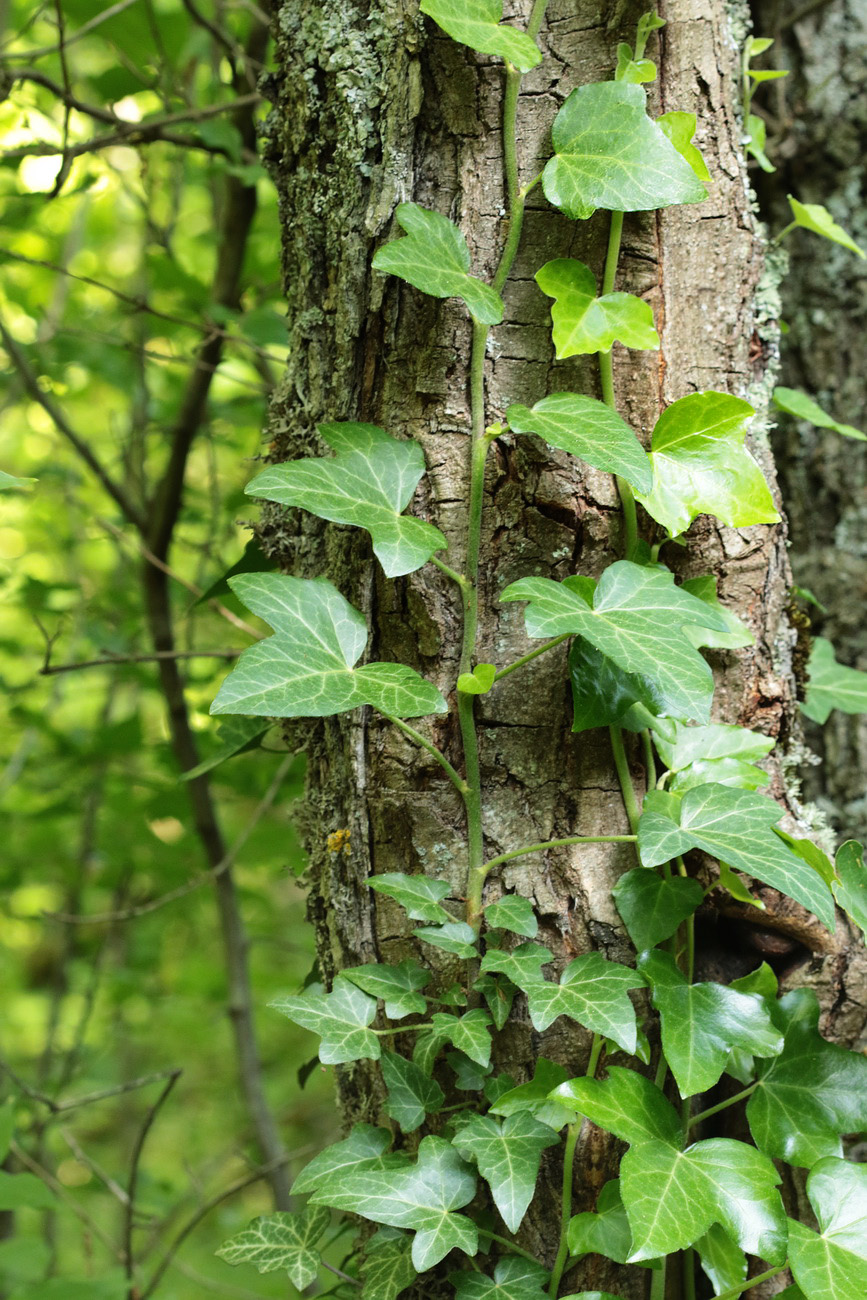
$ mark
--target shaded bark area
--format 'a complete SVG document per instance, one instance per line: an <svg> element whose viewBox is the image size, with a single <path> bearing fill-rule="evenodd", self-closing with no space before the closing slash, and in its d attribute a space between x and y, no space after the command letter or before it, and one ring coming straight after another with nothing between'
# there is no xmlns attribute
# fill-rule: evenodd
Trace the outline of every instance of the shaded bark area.
<svg viewBox="0 0 867 1300"><path fill-rule="evenodd" d="M266 152L282 201L284 279L289 303L292 353L272 411L270 456L279 461L318 450L316 421L359 418L423 443L429 469L412 508L449 537L448 563L460 570L466 514L469 326L459 303L434 300L369 271L375 247L398 233L392 221L395 203L410 198L458 220L469 241L475 274L491 276L506 234L500 134L503 67L447 40L406 0L284 0L277 13L278 59ZM674 0L659 7L667 21L657 53L661 80L650 90L653 109L698 112L698 139L717 182L703 205L627 218L618 287L642 294L653 304L664 345L660 354L614 351L620 408L646 440L662 407L693 389L719 388L765 401L766 361L775 346L773 288L767 285L738 146L735 73L738 54L723 6ZM462 806L438 765L376 716L360 710L305 732L311 770L306 822L311 859L311 907L325 979L346 965L418 955L398 906L366 888L371 873L421 871L449 880L454 900L463 898L466 876ZM560 836L624 833L628 828L605 732L573 736L564 651L553 651L479 701L487 855ZM612 479L536 442L507 435L489 456L478 657L502 666L529 650L521 608L497 601L505 584L527 575L597 574L620 554L621 516ZM795 635L785 612L790 580L783 528L728 529L705 517L694 525L688 553L669 546L663 556L686 577L714 571L722 597L755 631L756 647L712 656L719 684L715 716L788 740L797 730L792 663ZM365 535L320 524L309 515L265 509L263 540L289 571L328 574L370 620L370 658L405 661L453 693L460 647L460 606L456 591L433 566L390 584L373 563ZM494 333L487 360L487 422L500 418L511 400L531 404L547 393L568 390L598 395L595 357L555 363L551 351L549 305L532 278L548 258L575 255L601 275L608 216L573 224L548 207L538 189L531 194L522 249L505 293L506 320ZM629 963L633 954L611 899L612 882L634 863L630 846L599 845L520 859L489 880L486 901L509 889L533 899L547 941L563 961L592 948ZM537 174L550 152L550 125L572 87L611 76L616 41L631 38L643 4L552 0L541 38L546 60L525 78L518 116L522 181ZM499 1067L524 1080L541 1054L577 1071L585 1067L590 1035L563 1019L540 1036L519 1003L499 1042ZM789 965L805 966L829 1006L836 1003L845 970L845 945L823 937L807 914L763 889L769 905L761 924L800 936ZM724 904L708 908L703 972L730 979L761 961L747 915ZM555 1250L561 1155L554 1151L543 1166L543 1191L521 1230L521 1241L550 1262ZM340 1101L347 1120L377 1120L381 1099L375 1076L363 1062L337 1070ZM617 1161L610 1141L594 1133L576 1170L574 1210L589 1209ZM611 1288L631 1300L646 1294L646 1271L615 1269L594 1257L571 1272L568 1289ZM459 765L457 722L451 716L418 724ZM429 947L421 953L443 987L461 974L457 961ZM761 418L752 445L771 479L773 467ZM330 853L326 836L343 827L351 830L351 853ZM531 4L516 0L505 16L525 20ZM782 767L776 765L773 792L786 799ZM643 772L637 750L630 755L639 782Z"/></svg>
<svg viewBox="0 0 867 1300"><path fill-rule="evenodd" d="M807 202L823 203L862 246L867 246L867 221L864 204L867 103L863 72L867 55L867 13L859 0L835 0L792 23L791 6L774 1L757 6L756 31L778 39L766 66L788 67L791 74L758 100L770 123L769 147L779 170L772 176L756 175L756 185L773 231L788 222L787 192ZM867 597L867 446L781 415L774 446L790 517L793 569L798 583L812 590L828 612L808 608L814 630L834 642L839 660L850 666L867 670L867 628L863 614ZM843 248L799 231L785 240L790 267L782 288L784 316L791 328L782 348L781 382L809 393L840 420L867 430L867 264ZM824 728L807 725L808 744L822 762L805 770L805 792L826 812L835 831L844 837L867 836L867 718L834 712Z"/></svg>

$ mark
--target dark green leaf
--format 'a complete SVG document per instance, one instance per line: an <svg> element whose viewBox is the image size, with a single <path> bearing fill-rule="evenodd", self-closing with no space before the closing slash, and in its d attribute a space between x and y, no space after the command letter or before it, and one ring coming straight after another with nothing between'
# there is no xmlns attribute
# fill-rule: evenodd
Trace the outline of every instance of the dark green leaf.
<svg viewBox="0 0 867 1300"><path fill-rule="evenodd" d="M586 1212L573 1216L569 1223L567 1241L571 1255L579 1258L587 1254L600 1254L617 1263L625 1264L632 1254L632 1234L621 1197L619 1180L611 1180L605 1184L599 1195L596 1213Z"/></svg>
<svg viewBox="0 0 867 1300"><path fill-rule="evenodd" d="M474 1115L461 1125L452 1143L465 1157L474 1161L490 1188L496 1206L510 1231L517 1232L533 1197L543 1151L559 1144L559 1139L549 1127L525 1112L514 1114L501 1122L488 1115Z"/></svg>
<svg viewBox="0 0 867 1300"><path fill-rule="evenodd" d="M344 969L340 974L372 997L384 1000L385 1015L391 1019L400 1019L411 1014L424 1014L427 1008L426 998L418 991L426 987L430 979L430 974L424 970L414 961L407 959L397 965L373 964Z"/></svg>
<svg viewBox="0 0 867 1300"><path fill-rule="evenodd" d="M552 1098L584 1115L594 1123L630 1144L654 1141L680 1147L682 1140L681 1122L673 1107L651 1081L632 1070L611 1066L606 1080L576 1078L559 1085L552 1093Z"/></svg>
<svg viewBox="0 0 867 1300"><path fill-rule="evenodd" d="M559 1016L565 1015L594 1032L612 1040L623 1050L631 1054L636 1051L637 1031L635 1011L627 990L642 987L644 982L640 974L622 965L605 959L600 953L592 952L578 957L567 965L558 984L547 981L532 983L527 988L530 1017L534 1027L540 1031L547 1029Z"/></svg>
<svg viewBox="0 0 867 1300"><path fill-rule="evenodd" d="M472 928L466 922L449 922L440 926L419 927L414 931L415 937L439 949L466 959L472 959L478 955L475 945L477 938Z"/></svg>
<svg viewBox="0 0 867 1300"><path fill-rule="evenodd" d="M544 1285L548 1277L546 1270L538 1263L513 1256L508 1256L497 1263L493 1279L481 1273L467 1271L451 1274L450 1279L455 1287L456 1300L547 1300Z"/></svg>
<svg viewBox="0 0 867 1300"><path fill-rule="evenodd" d="M533 939L538 931L538 922L531 903L528 899L518 895L510 895L490 904L484 910L485 918L488 926L509 931Z"/></svg>
<svg viewBox="0 0 867 1300"><path fill-rule="evenodd" d="M446 882L422 875L407 875L403 873L387 872L368 879L369 888L393 899L403 907L410 919L443 924L452 920L440 903L451 893L451 886Z"/></svg>
<svg viewBox="0 0 867 1300"><path fill-rule="evenodd" d="M455 1087L460 1090L465 1091L479 1092L483 1090L486 1080L492 1069L491 1065L483 1066L474 1061L462 1051L454 1050L446 1053L446 1059L455 1075Z"/></svg>
<svg viewBox="0 0 867 1300"><path fill-rule="evenodd" d="M521 944L510 952L498 949L489 949L482 958L481 969L482 973L497 972L504 974L512 983L525 992L544 980L541 969L555 960L550 950L538 943L529 942Z"/></svg>
<svg viewBox="0 0 867 1300"><path fill-rule="evenodd" d="M380 1229L366 1244L360 1269L363 1281L361 1294L362 1300L396 1300L415 1280L416 1274L411 1257L411 1242L407 1236L390 1229Z"/></svg>
<svg viewBox="0 0 867 1300"><path fill-rule="evenodd" d="M347 1138L322 1150L308 1163L295 1180L292 1187L293 1194L309 1193L334 1176L340 1177L343 1173L354 1168L382 1169L397 1164L404 1164L407 1158L401 1154L387 1154L392 1138L387 1129L379 1128L366 1124L356 1124Z"/></svg>
<svg viewBox="0 0 867 1300"><path fill-rule="evenodd" d="M376 1001L338 974L331 993L309 992L301 996L280 996L271 1001L268 1005L286 1016L295 1023L319 1035L321 1039L319 1058L324 1064L333 1064L362 1059L380 1059L380 1045L378 1036L368 1028L376 1016Z"/></svg>
<svg viewBox="0 0 867 1300"><path fill-rule="evenodd" d="M246 1263L254 1264L260 1274L283 1270L287 1271L291 1281L301 1291L316 1279L320 1261L319 1252L316 1248L329 1225L330 1216L327 1210L309 1207L296 1214L281 1212L257 1219L244 1231L229 1240L215 1253L231 1265Z"/></svg>
<svg viewBox="0 0 867 1300"><path fill-rule="evenodd" d="M410 1061L392 1052L383 1052L381 1060L383 1076L388 1092L386 1107L388 1115L397 1122L402 1130L407 1133L415 1131L424 1121L427 1114L438 1112L444 1102L444 1095L439 1085Z"/></svg>
<svg viewBox="0 0 867 1300"><path fill-rule="evenodd" d="M536 1062L533 1080L514 1087L501 1095L491 1104L490 1113L507 1116L527 1112L543 1123L558 1131L565 1125L574 1122L576 1112L574 1106L550 1096L554 1089L567 1080L568 1072L561 1066L541 1056Z"/></svg>
<svg viewBox="0 0 867 1300"><path fill-rule="evenodd" d="M747 1261L743 1250L719 1224L714 1224L703 1237L694 1244L699 1257L702 1269L717 1294L737 1288L745 1282L747 1275Z"/></svg>
<svg viewBox="0 0 867 1300"><path fill-rule="evenodd" d="M557 358L562 359L574 355L609 351L615 341L636 349L658 349L659 337L654 327L652 308L644 300L628 293L616 292L597 297L597 282L592 270L576 259L563 258L547 262L536 274L535 279L543 293L556 300L551 309L553 324L553 338Z"/></svg>
<svg viewBox="0 0 867 1300"><path fill-rule="evenodd" d="M207 759L182 774L179 779L183 781L189 781L215 768L233 756L259 747L259 742L272 726L271 722L263 723L260 717L249 718L240 716L228 716L217 728L218 749Z"/></svg>
<svg viewBox="0 0 867 1300"><path fill-rule="evenodd" d="M654 871L643 868L635 868L620 878L613 891L618 911L637 950L652 948L675 933L681 923L694 913L703 900L704 892L699 881L677 877L665 881Z"/></svg>
<svg viewBox="0 0 867 1300"><path fill-rule="evenodd" d="M510 428L517 433L534 433L543 438L549 445L573 454L594 467L623 477L638 490L643 487L648 491L652 480L651 466L646 454L632 429L610 408L596 399L568 393L557 393L541 399L532 409L516 403L507 408L507 418Z"/></svg>

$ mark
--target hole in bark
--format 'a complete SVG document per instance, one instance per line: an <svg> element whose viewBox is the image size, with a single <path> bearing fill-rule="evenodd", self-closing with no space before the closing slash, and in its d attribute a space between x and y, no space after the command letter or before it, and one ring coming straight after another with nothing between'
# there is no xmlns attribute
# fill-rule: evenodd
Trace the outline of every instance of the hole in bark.
<svg viewBox="0 0 867 1300"><path fill-rule="evenodd" d="M812 956L811 950L797 938L785 931L768 925L708 912L696 916L696 979L715 980L727 984L750 973L765 961L780 978L808 962Z"/></svg>

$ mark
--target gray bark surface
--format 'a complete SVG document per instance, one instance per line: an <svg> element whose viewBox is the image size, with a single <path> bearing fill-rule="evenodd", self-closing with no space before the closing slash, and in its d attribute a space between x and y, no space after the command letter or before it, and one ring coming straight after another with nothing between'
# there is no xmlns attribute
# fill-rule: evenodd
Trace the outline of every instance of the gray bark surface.
<svg viewBox="0 0 867 1300"><path fill-rule="evenodd" d="M322 420L361 419L422 442L430 469L412 508L449 537L448 563L460 569L466 509L469 326L460 303L434 300L369 270L374 249L397 233L392 214L398 201L412 199L458 220L469 240L475 274L491 275L505 236L500 131L502 66L451 42L420 16L413 0L283 0L277 11L278 57L266 154L282 200L283 264L291 330L290 364L272 409L270 458L283 461L319 449L314 426ZM766 360L775 347L773 290L767 286L740 154L735 106L737 53L723 5L674 0L659 7L668 24L649 52L660 64L660 82L650 90L654 110L685 109L699 113L698 139L716 181L706 204L627 218L618 287L641 293L653 304L663 342L661 354L614 351L620 408L646 439L664 405L694 389L718 388L764 400ZM367 876L386 871L424 872L449 880L456 900L465 888L463 807L438 765L375 715L361 710L306 732L310 777L305 822L310 853L311 911L325 980L346 965L418 954L398 907L367 889ZM573 737L565 655L557 650L506 679L479 707L487 856L550 837L628 831L605 731ZM619 555L621 519L613 480L535 441L508 436L495 443L488 468L478 659L502 665L528 650L521 608L497 602L504 585L526 575L596 574ZM728 529L705 517L693 526L688 553L669 546L664 556L686 576L715 572L721 596L753 628L755 648L712 655L718 683L715 716L789 740L798 733L791 659L796 637L785 613L790 580L783 528ZM329 574L370 620L370 658L405 661L452 693L460 648L460 610L456 591L432 565L398 582L384 581L362 533L323 525L304 513L266 510L262 537L288 571ZM602 273L607 214L573 224L548 207L537 188L531 197L521 254L505 291L506 316L489 349L487 422L501 418L509 401L533 402L550 392L572 390L598 396L595 358L553 361L548 303L531 278L548 257L573 255ZM510 889L533 899L546 941L564 960L591 949L631 962L632 951L610 896L613 881L634 863L630 846L588 846L518 860L488 882L487 901ZM549 155L551 121L567 93L577 84L610 76L617 40L631 38L643 5L552 0L540 39L546 60L524 80L519 117L522 180L533 177ZM702 974L728 979L756 966L769 942L781 948L776 965L809 974L828 1008L838 1008L847 966L845 932L833 941L800 909L762 888L769 912L761 914L714 899L703 927ZM499 1067L524 1080L541 1054L583 1070L591 1036L563 1019L539 1036L519 1003L499 1045ZM561 1155L556 1150L542 1167L546 1194L525 1222L520 1239L549 1261L555 1251ZM376 1121L381 1100L374 1075L363 1062L336 1071L345 1119ZM592 1208L617 1154L603 1134L590 1138L576 1174L574 1211ZM632 1300L645 1295L648 1274L634 1269L626 1281L593 1256L567 1278L572 1290L607 1287ZM459 765L456 720L438 717L418 724ZM446 955L428 947L421 954L445 986L460 973ZM773 466L760 420L751 446L773 481ZM349 828L352 852L329 852L327 835ZM516 0L506 18L525 19L531 4ZM786 799L782 768L776 764L773 792Z"/></svg>

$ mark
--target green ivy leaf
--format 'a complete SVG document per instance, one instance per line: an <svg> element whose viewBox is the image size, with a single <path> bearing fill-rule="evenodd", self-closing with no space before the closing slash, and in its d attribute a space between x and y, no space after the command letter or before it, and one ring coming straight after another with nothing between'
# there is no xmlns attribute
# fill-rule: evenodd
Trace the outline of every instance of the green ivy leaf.
<svg viewBox="0 0 867 1300"><path fill-rule="evenodd" d="M605 404L594 399L568 393L558 393L546 397L530 408L517 404L510 405L506 414L510 429L519 434L534 433L543 438L549 445L576 455L594 467L623 477L637 488L643 486L648 490L652 480L650 464L647 456L630 426Z"/></svg>
<svg viewBox="0 0 867 1300"><path fill-rule="evenodd" d="M632 1254L633 1248L631 1231L621 1196L619 1180L615 1179L606 1183L600 1192L595 1213L586 1212L573 1216L568 1224L567 1241L570 1253L573 1257L580 1258L587 1254L600 1254L619 1264L625 1264Z"/></svg>
<svg viewBox="0 0 867 1300"><path fill-rule="evenodd" d="M562 1066L540 1056L536 1061L534 1075L531 1081L518 1085L503 1093L491 1104L490 1113L506 1116L527 1112L539 1121L557 1131L574 1121L576 1113L573 1106L552 1097L553 1090L568 1079L568 1073Z"/></svg>
<svg viewBox="0 0 867 1300"><path fill-rule="evenodd" d="M652 712L664 708L664 700L651 679L643 675L627 673L582 637L576 636L571 643L568 661L573 702L573 732L580 732L613 724L625 724L626 716L634 704L639 703Z"/></svg>
<svg viewBox="0 0 867 1300"><path fill-rule="evenodd" d="M403 1132L410 1133L419 1128L428 1114L437 1112L444 1103L444 1094L439 1085L412 1062L392 1052L383 1052L381 1061L383 1076L388 1092L386 1111L399 1125Z"/></svg>
<svg viewBox="0 0 867 1300"><path fill-rule="evenodd" d="M688 789L679 805L676 796L659 797L661 792L651 791L645 801L638 832L638 841L642 862L648 867L660 865L692 848L698 848L786 894L814 913L832 931L835 923L833 903L828 887L802 859L790 851L773 832L772 827L783 817L782 809L771 799L755 793L720 785L707 784Z"/></svg>
<svg viewBox="0 0 867 1300"><path fill-rule="evenodd" d="M0 490L27 489L38 480L34 478L21 477L17 477L10 475L6 472L0 471Z"/></svg>
<svg viewBox="0 0 867 1300"><path fill-rule="evenodd" d="M327 1210L309 1207L296 1214L281 1212L256 1219L248 1228L223 1244L216 1254L231 1265L246 1263L253 1264L261 1275L284 1269L295 1287L302 1290L311 1284L317 1276L320 1259L317 1246L329 1226L330 1216Z"/></svg>
<svg viewBox="0 0 867 1300"><path fill-rule="evenodd" d="M365 1124L356 1124L347 1138L322 1150L308 1163L295 1180L292 1187L293 1195L311 1192L333 1178L340 1179L345 1172L356 1168L381 1169L406 1164L406 1156L398 1153L388 1153L392 1138L388 1130Z"/></svg>
<svg viewBox="0 0 867 1300"><path fill-rule="evenodd" d="M685 1249L704 1236L716 1222L747 1252L779 1265L786 1259L786 1217L777 1187L781 1179L770 1159L749 1145L729 1139L719 1138L695 1143L684 1151L657 1139L632 1146L621 1161L621 1190L634 1240L633 1262Z"/></svg>
<svg viewBox="0 0 867 1300"><path fill-rule="evenodd" d="M656 80L657 72L656 64L652 60L646 59L633 59L632 47L625 43L619 43L617 49L617 61L614 80L634 84L651 83Z"/></svg>
<svg viewBox="0 0 867 1300"><path fill-rule="evenodd" d="M792 837L778 827L775 827L775 834L797 855L810 865L829 886L834 882L834 867L827 855L809 839Z"/></svg>
<svg viewBox="0 0 867 1300"><path fill-rule="evenodd" d="M489 1065L483 1067L460 1051L451 1051L446 1053L446 1059L455 1075L455 1088L464 1091L481 1092L493 1067Z"/></svg>
<svg viewBox="0 0 867 1300"><path fill-rule="evenodd" d="M532 905L528 899L518 895L510 895L490 904L483 910L488 926L509 931L533 939L538 931L538 922Z"/></svg>
<svg viewBox="0 0 867 1300"><path fill-rule="evenodd" d="M635 1011L627 990L642 987L644 982L641 976L631 969L606 959L597 951L578 956L565 967L558 984L544 980L530 985L527 990L530 1018L535 1030L544 1031L562 1015L615 1042L624 1051L634 1055L637 1044L637 1029Z"/></svg>
<svg viewBox="0 0 867 1300"><path fill-rule="evenodd" d="M726 626L724 631L688 627L684 629L685 635L696 648L706 647L715 648L735 649L755 645L755 638L743 622L738 618L719 601L717 594L717 578L712 575L703 575L698 577L686 580L682 584L682 589L704 601L719 613Z"/></svg>
<svg viewBox="0 0 867 1300"><path fill-rule="evenodd" d="M764 903L754 897L745 881L725 863L721 861L719 865L719 875L716 883L717 887L723 889L733 898L747 905L752 906L759 910L766 910Z"/></svg>
<svg viewBox="0 0 867 1300"><path fill-rule="evenodd" d="M832 644L824 638L816 637L813 642L807 666L808 677L805 700L802 705L803 712L812 720L823 725L834 708L848 714L867 713L867 673L844 666L836 660Z"/></svg>
<svg viewBox="0 0 867 1300"><path fill-rule="evenodd" d="M381 247L374 256L372 264L374 269L396 275L428 295L441 298L460 297L476 321L487 324L499 324L503 318L503 304L501 298L489 285L469 274L470 256L464 236L456 225L440 214L425 209L414 203L401 203L396 210L396 219L406 235Z"/></svg>
<svg viewBox="0 0 867 1300"><path fill-rule="evenodd" d="M867 435L853 426L836 421L823 410L814 399L799 391L784 387L776 387L773 393L774 404L780 410L810 423L819 428L827 428L835 431L844 436L867 442Z"/></svg>
<svg viewBox="0 0 867 1300"><path fill-rule="evenodd" d="M346 1172L315 1193L311 1203L349 1211L375 1222L413 1231L412 1261L417 1273L431 1269L456 1246L472 1256L479 1249L476 1225L455 1211L469 1204L475 1195L476 1179L471 1169L449 1143L438 1137L430 1136L423 1139L419 1147L417 1162L400 1169L373 1171L361 1169Z"/></svg>
<svg viewBox="0 0 867 1300"><path fill-rule="evenodd" d="M529 35L511 26L502 24L503 0L421 0L421 11L432 18L452 39L473 49L478 52L498 56L511 63L521 72L526 72L542 61L541 51Z"/></svg>
<svg viewBox="0 0 867 1300"><path fill-rule="evenodd" d="M477 1064L485 1068L490 1065L491 1043L489 1028L492 1022L490 1015L482 1009L476 1008L459 1017L440 1012L432 1017L430 1032L420 1036L414 1058L423 1068L434 1059L441 1046L448 1042Z"/></svg>
<svg viewBox="0 0 867 1300"><path fill-rule="evenodd" d="M500 1260L496 1265L493 1279L481 1273L465 1271L451 1274L450 1279L455 1287L456 1300L547 1300L544 1285L548 1277L546 1270L536 1262L511 1256Z"/></svg>
<svg viewBox="0 0 867 1300"><path fill-rule="evenodd" d="M333 991L329 994L309 991L301 996L282 995L272 1000L268 1005L299 1025L319 1035L321 1039L319 1058L322 1063L334 1064L363 1059L379 1060L380 1056L380 1045L378 1036L368 1028L376 1016L376 1001L339 974L334 981Z"/></svg>
<svg viewBox="0 0 867 1300"><path fill-rule="evenodd" d="M468 960L477 957L476 941L477 937L472 928L467 923L451 921L440 926L419 927L414 931L415 937L441 950Z"/></svg>
<svg viewBox="0 0 867 1300"><path fill-rule="evenodd" d="M403 907L410 919L444 924L452 920L440 903L451 893L451 886L446 882L422 875L407 875L403 873L387 872L368 879L369 888L393 899Z"/></svg>
<svg viewBox="0 0 867 1300"><path fill-rule="evenodd" d="M674 721L672 737L658 736L655 742L658 753L668 768L675 774L667 789L675 793L683 792L693 786L713 783L751 789L768 784L769 778L766 773L753 765L753 761L767 755L774 747L773 739L737 726L714 724L704 727L689 727Z"/></svg>
<svg viewBox="0 0 867 1300"><path fill-rule="evenodd" d="M807 1182L807 1193L819 1223L820 1232L816 1233L799 1223L790 1221L790 1265L796 1281L807 1300L861 1300L867 1292L867 1168L841 1159L822 1159L811 1172Z"/></svg>
<svg viewBox="0 0 867 1300"><path fill-rule="evenodd" d="M775 1017L786 1035L782 1054L760 1065L759 1086L748 1102L746 1114L754 1140L762 1150L793 1165L810 1168L822 1158L842 1155L841 1135L867 1130L867 1059L862 1055L826 1041L818 1032L819 1006L814 994L802 988L780 1000Z"/></svg>
<svg viewBox="0 0 867 1300"><path fill-rule="evenodd" d="M555 350L557 359L611 350L615 340L632 349L654 350L660 347L659 336L654 327L653 313L649 303L634 295L622 292L614 292L597 297L597 283L593 272L583 263L575 259L563 258L547 262L534 276L543 293L556 300L551 309Z"/></svg>
<svg viewBox="0 0 867 1300"><path fill-rule="evenodd" d="M776 168L770 161L765 151L767 131L766 124L762 118L755 114L750 113L747 117L747 129L748 135L745 141L746 150L749 155L755 158L762 170L769 174L776 173Z"/></svg>
<svg viewBox="0 0 867 1300"><path fill-rule="evenodd" d="M858 841L848 840L841 845L837 852L835 859L836 880L831 884L837 904L855 921L867 937L867 867L865 867L863 846Z"/></svg>
<svg viewBox="0 0 867 1300"><path fill-rule="evenodd" d="M632 941L638 951L652 948L675 933L682 922L692 915L703 901L704 891L698 880L676 877L664 881L656 872L641 868L635 868L624 874L618 881L613 891L615 902Z"/></svg>
<svg viewBox="0 0 867 1300"><path fill-rule="evenodd" d="M526 578L512 584L503 592L503 601L525 600L530 602L525 616L528 635L546 639L566 632L581 635L623 670L651 678L665 708L675 716L708 719L713 687L712 671L683 634L683 627L697 625L724 630L724 622L718 611L674 585L673 574L660 568L648 568L626 561L616 561L605 570L597 585L591 609L579 580L568 578L560 583L544 578Z"/></svg>
<svg viewBox="0 0 867 1300"><path fill-rule="evenodd" d="M610 1066L606 1080L575 1078L561 1084L552 1091L551 1098L576 1110L597 1125L630 1144L654 1140L677 1146L682 1144L682 1127L677 1113L658 1088L649 1080L632 1070Z"/></svg>
<svg viewBox="0 0 867 1300"><path fill-rule="evenodd" d="M691 112L673 111L664 114L656 119L657 124L679 153L689 164L698 179L703 182L712 182L712 177L700 151L693 142L697 126L697 116Z"/></svg>
<svg viewBox="0 0 867 1300"><path fill-rule="evenodd" d="M724 1071L731 1051L741 1049L762 1057L771 1057L783 1050L783 1036L775 1026L760 997L742 993L717 983L688 984L669 953L654 951L639 957L639 969L653 986L652 1002L660 1014L663 1050L683 1098L714 1088Z"/></svg>
<svg viewBox="0 0 867 1300"><path fill-rule="evenodd" d="M719 1224L714 1224L703 1237L695 1243L695 1248L698 1253L702 1269L717 1294L730 1290L734 1290L745 1282L747 1275L747 1261L744 1252Z"/></svg>
<svg viewBox="0 0 867 1300"><path fill-rule="evenodd" d="M493 686L497 670L495 665L482 663L476 665L471 673L461 673L458 678L457 689L464 694L479 695L487 693Z"/></svg>
<svg viewBox="0 0 867 1300"><path fill-rule="evenodd" d="M554 960L553 955L547 947L533 942L527 942L519 945L511 951L496 949L489 949L482 958L481 973L496 972L503 974L520 989L526 992L529 988L545 982L541 969Z"/></svg>
<svg viewBox="0 0 867 1300"><path fill-rule="evenodd" d="M747 402L728 394L709 391L691 394L673 403L659 418L653 432L650 455L654 473L654 488L646 495L638 493L638 500L655 520L664 526L673 538L685 531L696 516L707 513L734 527L777 522L780 518L760 467L743 445L748 424L756 412Z"/></svg>
<svg viewBox="0 0 867 1300"><path fill-rule="evenodd" d="M395 1300L415 1281L416 1272L412 1264L410 1240L406 1235L390 1229L379 1229L365 1245L364 1254L360 1269L363 1282L361 1294L362 1300Z"/></svg>
<svg viewBox="0 0 867 1300"><path fill-rule="evenodd" d="M403 514L426 470L422 448L415 440L397 440L376 426L356 423L332 423L318 426L323 441L336 453L333 457L303 459L268 467L246 486L246 495L274 501L288 507L300 507L328 521L365 528L372 538L374 551L387 577L396 577L415 571L427 562L436 551L447 548L445 536L431 524Z"/></svg>
<svg viewBox="0 0 867 1300"><path fill-rule="evenodd" d="M265 620L277 634L243 651L236 666L225 679L211 707L211 714L236 713L281 717L326 717L367 704L389 714L407 718L447 711L447 704L437 689L406 665L391 663L356 665L369 637L363 616L325 579L308 580L270 573L239 575L230 581L232 589L252 612Z"/></svg>
<svg viewBox="0 0 867 1300"><path fill-rule="evenodd" d="M341 972L342 976L371 996L383 1000L385 1013L388 1018L397 1020L411 1014L424 1014L427 1008L426 998L419 992L429 983L430 975L413 960L407 959L396 965L372 964L346 969Z"/></svg>
<svg viewBox="0 0 867 1300"><path fill-rule="evenodd" d="M179 780L186 782L194 779L215 768L236 755L258 748L262 737L269 731L272 725L270 721L263 724L260 717L228 716L217 728L218 749L207 759L180 775Z"/></svg>
<svg viewBox="0 0 867 1300"><path fill-rule="evenodd" d="M472 1160L489 1186L496 1206L510 1231L516 1233L533 1198L543 1150L559 1144L559 1139L549 1126L540 1123L529 1114L525 1112L514 1114L501 1122L489 1115L474 1114L461 1125L452 1143L465 1158Z"/></svg>
<svg viewBox="0 0 867 1300"><path fill-rule="evenodd" d="M835 222L827 208L818 204L804 204L789 194L788 199L796 226L809 230L856 253L859 257L864 258L865 253L846 231Z"/></svg>
<svg viewBox="0 0 867 1300"><path fill-rule="evenodd" d="M580 86L570 94L554 121L552 136L555 155L548 163L543 174L543 189L549 201L570 217L588 219L598 207L614 211L649 211L675 204L701 202L707 194L688 163L677 151L660 127L646 115L646 94L640 85L611 81ZM612 154L611 139L617 140L616 154Z"/></svg>

